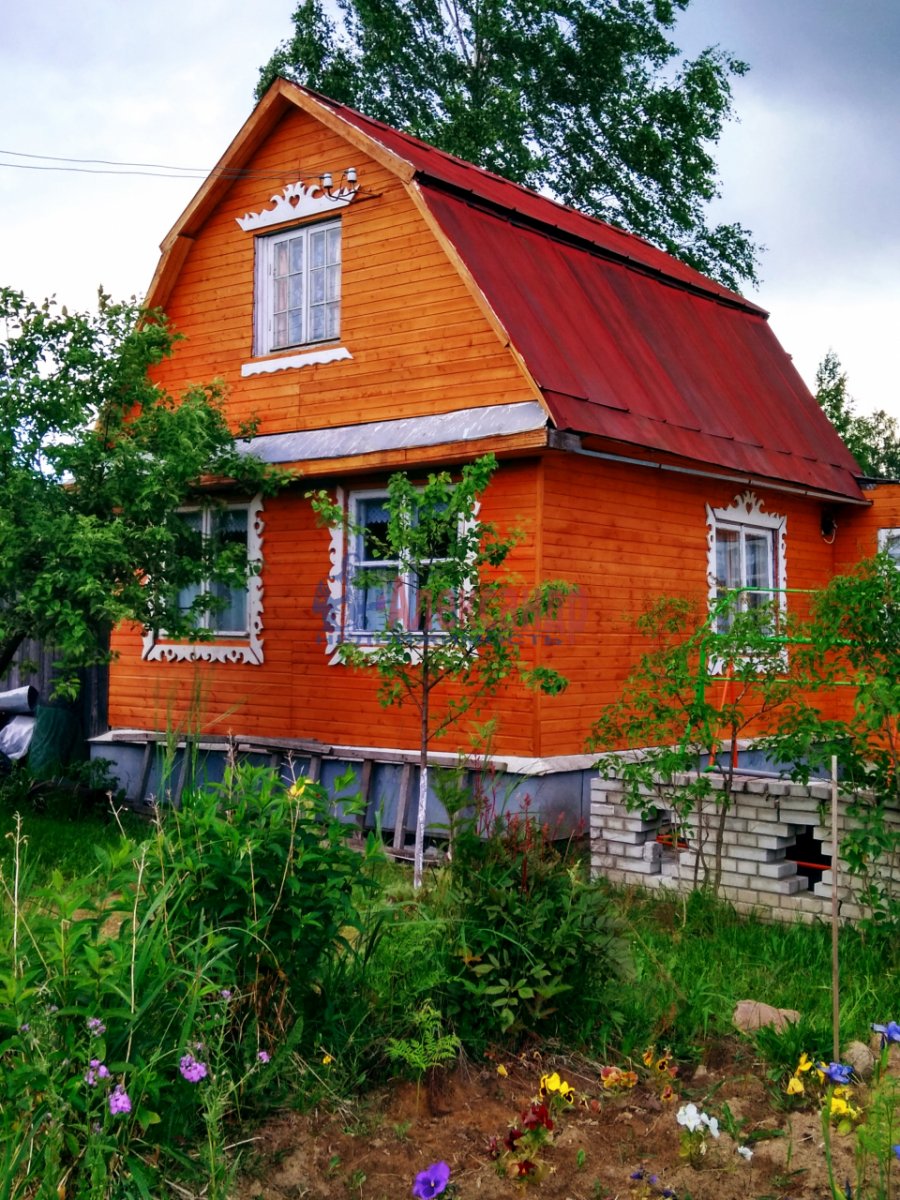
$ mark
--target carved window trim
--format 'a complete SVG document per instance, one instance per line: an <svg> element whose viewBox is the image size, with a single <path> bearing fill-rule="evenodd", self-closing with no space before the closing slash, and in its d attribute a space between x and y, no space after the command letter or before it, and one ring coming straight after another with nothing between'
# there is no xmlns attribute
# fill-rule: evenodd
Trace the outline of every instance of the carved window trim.
<svg viewBox="0 0 900 1200"><path fill-rule="evenodd" d="M753 491L747 490L735 497L730 506L717 508L706 505L708 554L707 571L709 601L711 608L728 586L718 578L718 556L717 533L721 530L738 531L741 539L741 586L746 586L746 565L743 558L743 543L746 534L765 533L770 541L771 580L768 588L761 588L762 593L771 591L772 602L780 613L786 612L787 565L786 560L786 543L787 515L764 511L763 504Z"/></svg>
<svg viewBox="0 0 900 1200"><path fill-rule="evenodd" d="M168 639L164 632L145 631L141 656L144 661L242 663L260 666L263 662L263 582L262 575L263 509L261 498L257 496L248 502L228 504L229 508L247 510L247 562L256 569L247 578L247 619L248 629L246 635L215 635L209 640L194 642Z"/></svg>

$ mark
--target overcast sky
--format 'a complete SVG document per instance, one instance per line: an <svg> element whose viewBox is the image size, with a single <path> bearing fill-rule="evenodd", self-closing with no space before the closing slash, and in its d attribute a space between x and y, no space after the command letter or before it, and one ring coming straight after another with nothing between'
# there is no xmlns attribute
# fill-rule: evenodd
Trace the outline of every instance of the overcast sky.
<svg viewBox="0 0 900 1200"><path fill-rule="evenodd" d="M82 171L34 168L68 166L24 155L198 168L198 176L213 166L250 111L259 67L290 30L293 0L155 0L149 5L127 0L45 0L40 4L7 6L0 39L0 281L38 300L53 292L72 309L90 307L100 284L116 298L145 293L156 263L159 244L201 183L179 171L162 178L158 167L126 169L85 163ZM690 52L715 42L748 61L752 71L733 86L739 122L729 127L717 151L723 182L715 219L741 221L766 248L761 267L762 285L751 297L770 311L772 326L811 387L817 365L830 347L840 356L861 411L883 407L900 417L900 389L894 351L900 320L900 6L899 0L694 0L676 26L675 41Z"/></svg>

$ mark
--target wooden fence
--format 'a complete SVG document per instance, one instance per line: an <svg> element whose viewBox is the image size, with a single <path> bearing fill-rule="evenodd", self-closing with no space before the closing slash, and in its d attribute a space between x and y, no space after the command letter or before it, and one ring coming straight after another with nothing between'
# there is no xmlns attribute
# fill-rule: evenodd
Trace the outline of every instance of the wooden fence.
<svg viewBox="0 0 900 1200"><path fill-rule="evenodd" d="M0 692L30 685L34 686L38 693L38 704L51 703L54 682L57 676L53 654L40 643L28 640L23 642L9 671L0 678ZM74 706L79 718L82 736L85 740L105 732L108 727L108 668L104 665L86 669L80 672L81 684L80 694Z"/></svg>

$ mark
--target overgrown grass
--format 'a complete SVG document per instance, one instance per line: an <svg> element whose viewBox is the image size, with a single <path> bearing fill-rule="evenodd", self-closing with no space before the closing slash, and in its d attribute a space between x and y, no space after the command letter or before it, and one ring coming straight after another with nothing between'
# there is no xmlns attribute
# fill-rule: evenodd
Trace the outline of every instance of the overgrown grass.
<svg viewBox="0 0 900 1200"><path fill-rule="evenodd" d="M135 813L120 809L114 817L110 802L99 801L86 805L64 791L42 796L37 804L25 794L11 795L0 792L0 834L7 834L12 828L14 812L18 812L22 819L22 832L28 840L28 859L35 887L47 885L54 870L67 880L85 876L98 867L100 860L99 852L115 850L124 841L138 842L150 834L149 821ZM2 836L0 840L0 866L8 867L13 855L12 837Z"/></svg>
<svg viewBox="0 0 900 1200"><path fill-rule="evenodd" d="M631 943L635 962L636 986L624 992L610 1032L622 1052L630 1055L649 1043L667 1043L683 1060L698 1056L706 1039L733 1034L732 1015L738 1001L750 999L800 1012L807 1050L831 1057L831 929L827 923L773 922L738 915L731 906L701 892L692 894L685 905L680 897L630 890L612 890ZM900 950L894 938L844 926L840 933L840 979L841 1045L852 1039L869 1040L871 1023L896 1010L900 972Z"/></svg>
<svg viewBox="0 0 900 1200"><path fill-rule="evenodd" d="M224 1200L234 1165L223 1156L226 1133L275 1104L312 1105L363 1092L408 1061L421 1073L458 1039L473 1058L491 1041L517 1048L543 1039L602 1061L638 1061L650 1044L684 1062L700 1059L717 1038L734 1036L732 1013L739 999L798 1009L803 1021L780 1035L761 1034L755 1046L774 1066L793 1069L801 1051L826 1059L831 1049L831 936L829 927L744 919L703 892L687 898L592 886L581 864L551 844L528 819L483 839L458 839L452 863L428 873L423 890L412 893L407 869L388 863L375 844L364 858L350 849L322 788L302 780L288 789L266 771L236 770L223 785L187 796L183 813L169 813L157 828L133 816L74 811L58 798L42 813L22 804L18 836L12 807L2 807L0 934L0 1144L27 1145L36 1165L0 1157L0 1194L12 1200L55 1195L62 1181L71 1200L155 1195L157 1169L206 1187L210 1200ZM868 1039L871 1022L895 1020L900 953L892 939L841 930L841 1040ZM128 1112L109 1109L114 1084L130 1096ZM56 1142L43 1136L46 1128L67 1131Z"/></svg>

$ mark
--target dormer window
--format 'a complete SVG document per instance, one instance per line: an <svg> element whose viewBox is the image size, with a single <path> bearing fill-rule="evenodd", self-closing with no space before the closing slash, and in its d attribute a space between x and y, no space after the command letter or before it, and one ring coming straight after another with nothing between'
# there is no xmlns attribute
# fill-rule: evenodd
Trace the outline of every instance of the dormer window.
<svg viewBox="0 0 900 1200"><path fill-rule="evenodd" d="M293 348L338 339L340 332L341 283L341 229L339 219L291 229L256 238L256 353L262 355Z"/></svg>

